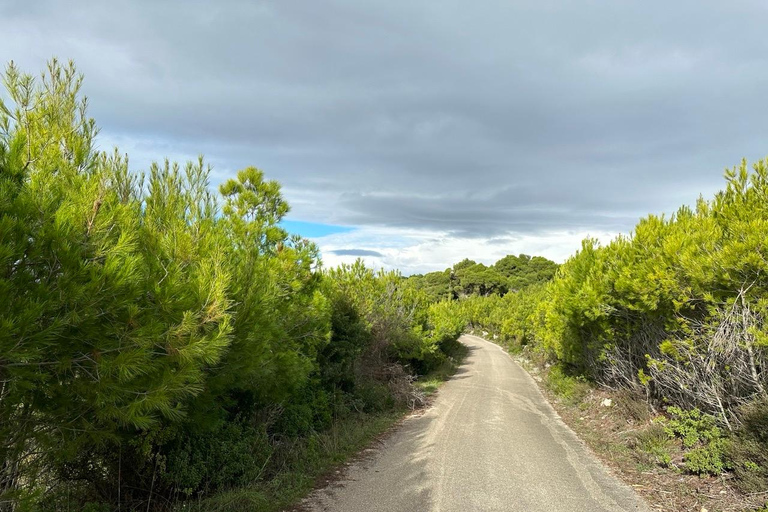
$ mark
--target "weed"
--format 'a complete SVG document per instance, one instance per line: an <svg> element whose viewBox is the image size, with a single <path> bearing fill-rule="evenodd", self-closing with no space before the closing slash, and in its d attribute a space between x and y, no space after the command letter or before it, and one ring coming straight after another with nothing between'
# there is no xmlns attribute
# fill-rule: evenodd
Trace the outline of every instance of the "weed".
<svg viewBox="0 0 768 512"><path fill-rule="evenodd" d="M545 381L545 386L564 402L571 405L575 405L582 401L590 391L591 387L583 376L574 376L567 374L561 365L553 365L547 374Z"/></svg>
<svg viewBox="0 0 768 512"><path fill-rule="evenodd" d="M616 405L620 410L620 415L626 419L641 423L649 420L651 415L651 411L649 406L645 399L645 397L629 390L621 390L617 392L615 400Z"/></svg>
<svg viewBox="0 0 768 512"><path fill-rule="evenodd" d="M724 438L716 438L701 446L693 449L686 453L684 459L685 467L689 472L700 475L718 475L731 468L731 464L726 456L727 448L729 444L728 440Z"/></svg>
<svg viewBox="0 0 768 512"><path fill-rule="evenodd" d="M733 467L728 454L730 442L724 437L715 417L702 412L698 409L684 410L675 406L666 408L671 418L665 422L665 431L672 438L679 438L687 451L684 456L684 465L686 470L691 473L701 475L718 475Z"/></svg>
<svg viewBox="0 0 768 512"><path fill-rule="evenodd" d="M632 442L632 447L638 450L643 462L647 462L656 465L667 467L671 466L671 441L663 426L658 424L651 424L649 427L636 433Z"/></svg>

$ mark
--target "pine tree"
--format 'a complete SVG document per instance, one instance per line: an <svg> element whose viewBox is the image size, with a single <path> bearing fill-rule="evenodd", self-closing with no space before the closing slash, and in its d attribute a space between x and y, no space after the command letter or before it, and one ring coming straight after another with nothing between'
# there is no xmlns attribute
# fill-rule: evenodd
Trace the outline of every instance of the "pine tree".
<svg viewBox="0 0 768 512"><path fill-rule="evenodd" d="M113 440L121 428L146 428L161 418L177 418L183 414L182 400L200 391L204 368L216 362L229 341L229 304L224 293L229 279L223 268L223 254L215 230L215 212L207 194L206 171L190 165L183 176L176 167L152 168L147 196L128 173L126 158L101 154L92 149L96 126L86 113L86 101L79 96L82 80L71 63L65 67L54 60L39 82L9 66L4 79L13 105L2 105L0 153L0 291L0 471L0 492L19 492L19 485L33 486L41 459L67 460L85 445Z"/></svg>

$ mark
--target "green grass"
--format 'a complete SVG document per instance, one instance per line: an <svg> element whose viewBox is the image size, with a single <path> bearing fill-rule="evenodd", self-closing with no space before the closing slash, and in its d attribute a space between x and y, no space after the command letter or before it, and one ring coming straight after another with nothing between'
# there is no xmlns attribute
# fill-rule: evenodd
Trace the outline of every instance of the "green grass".
<svg viewBox="0 0 768 512"><path fill-rule="evenodd" d="M549 370L544 380L545 386L561 400L567 404L572 406L576 406L582 402L591 389L591 386L581 376L571 376L559 365L553 365Z"/></svg>
<svg viewBox="0 0 768 512"><path fill-rule="evenodd" d="M655 423L647 427L636 432L634 436L634 441L632 444L636 451L636 455L640 463L650 467L660 466L665 467L669 467L672 461L671 452L673 448L671 438L667 433L663 425Z"/></svg>

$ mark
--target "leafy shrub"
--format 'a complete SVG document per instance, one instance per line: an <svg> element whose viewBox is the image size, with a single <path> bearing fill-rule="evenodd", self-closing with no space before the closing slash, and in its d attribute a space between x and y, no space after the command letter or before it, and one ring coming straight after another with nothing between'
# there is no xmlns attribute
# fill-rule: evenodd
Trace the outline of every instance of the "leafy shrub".
<svg viewBox="0 0 768 512"><path fill-rule="evenodd" d="M724 438L716 438L711 440L702 446L693 449L687 452L684 457L685 468L692 473L700 475L710 474L711 475L718 475L731 468L732 466L727 457L727 452L729 444L729 440Z"/></svg>
<svg viewBox="0 0 768 512"><path fill-rule="evenodd" d="M665 423L665 430L669 437L680 439L684 447L688 449L684 456L684 466L691 473L702 475L706 474L717 475L732 467L728 456L729 440L723 437L722 431L717 425L716 418L697 409L685 410L674 406L666 408L668 413L671 417Z"/></svg>
<svg viewBox="0 0 768 512"><path fill-rule="evenodd" d="M667 411L671 417L666 423L666 430L669 436L680 438L686 448L691 448L701 443L706 444L712 441L720 439L721 435L721 431L717 426L716 420L713 416L702 413L699 409L684 410L675 406L667 407Z"/></svg>

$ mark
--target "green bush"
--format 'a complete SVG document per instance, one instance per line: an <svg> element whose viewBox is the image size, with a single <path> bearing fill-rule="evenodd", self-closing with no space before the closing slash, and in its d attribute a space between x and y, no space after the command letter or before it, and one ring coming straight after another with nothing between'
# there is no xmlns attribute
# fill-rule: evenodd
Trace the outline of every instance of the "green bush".
<svg viewBox="0 0 768 512"><path fill-rule="evenodd" d="M282 409L270 431L274 433L291 437L295 437L330 428L333 418L334 408L333 397L324 390L318 387L316 383L310 383L289 400L283 403Z"/></svg>
<svg viewBox="0 0 768 512"><path fill-rule="evenodd" d="M619 236L607 244L585 238L579 251L555 270L553 279L538 290L529 286L503 296L471 296L454 302L455 316L462 316L472 328L498 335L500 343L529 346L611 388L643 389L657 403L688 408L695 407L738 425L738 405L755 396L765 396L768 381L768 327L768 243L768 158L749 167L746 161L725 172L724 188L709 200L702 198L692 207L684 205L671 215L649 215L639 220L631 234ZM476 266L475 262L465 261L453 267L456 274ZM499 267L516 267L517 258L506 258ZM697 443L695 436L684 441L691 445Z"/></svg>
<svg viewBox="0 0 768 512"><path fill-rule="evenodd" d="M391 409L395 392L407 396L413 371L426 371L446 361L443 350L461 330L449 311L437 305L430 313L428 296L396 272L374 272L361 262L322 272L318 246L280 227L289 207L278 184L253 167L244 168L214 191L209 180L211 169L201 159L181 165L167 161L151 164L145 174L129 169L127 155L99 152L96 125L80 92L83 81L72 63L65 65L53 60L39 81L10 64L2 80L7 90L0 94L0 398L0 508L39 505L48 509L82 509L89 503L104 503L106 508L162 508L176 499L248 483L270 472L273 451L288 441L316 454L341 413ZM390 376L399 376L397 392Z"/></svg>
<svg viewBox="0 0 768 512"><path fill-rule="evenodd" d="M724 438L716 438L711 440L702 446L693 449L685 453L684 458L685 467L689 472L700 475L718 475L731 468L732 466L727 457L728 447L730 444L729 440Z"/></svg>
<svg viewBox="0 0 768 512"><path fill-rule="evenodd" d="M685 410L675 406L667 407L667 412L671 417L665 424L667 433L672 437L676 437L681 439L683 444L686 448L691 448L699 444L707 444L721 438L722 433L714 417L704 413L697 409Z"/></svg>
<svg viewBox="0 0 768 512"><path fill-rule="evenodd" d="M258 428L239 420L223 423L219 427L202 433L196 432L187 432L179 439L170 445L166 454L167 466L164 476L165 481L186 496L191 496L202 490L208 492L215 490L248 484L254 481L260 476L272 453L272 449L264 427Z"/></svg>
<svg viewBox="0 0 768 512"><path fill-rule="evenodd" d="M665 430L669 437L680 439L683 445L687 450L684 456L684 463L686 470L692 473L702 475L706 474L717 475L733 467L728 455L730 442L723 434L717 423L716 418L697 409L685 410L672 406L666 409L670 417L665 423Z"/></svg>
<svg viewBox="0 0 768 512"><path fill-rule="evenodd" d="M357 384L354 396L354 408L367 413L373 413L391 410L395 407L395 401L386 384L382 383L370 378L366 378Z"/></svg>

